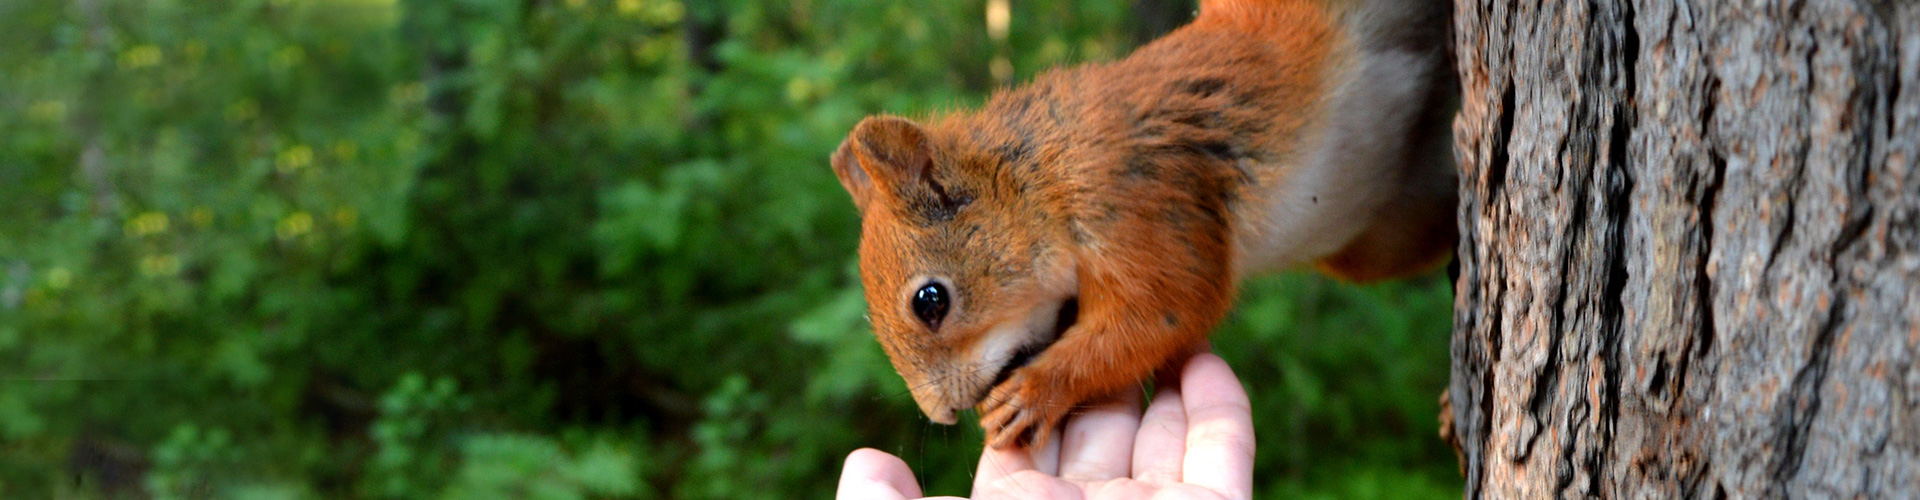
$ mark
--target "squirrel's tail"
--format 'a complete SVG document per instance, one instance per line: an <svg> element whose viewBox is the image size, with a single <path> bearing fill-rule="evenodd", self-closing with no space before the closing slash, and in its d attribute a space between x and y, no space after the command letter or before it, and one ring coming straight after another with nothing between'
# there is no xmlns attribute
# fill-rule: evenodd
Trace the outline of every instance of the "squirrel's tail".
<svg viewBox="0 0 1920 500"><path fill-rule="evenodd" d="M1374 49L1437 48L1446 44L1448 3L1440 0L1200 0L1200 11L1193 24L1266 33L1284 37L1307 37L1303 41L1325 41L1320 37L1338 32L1338 36Z"/></svg>
<svg viewBox="0 0 1920 500"><path fill-rule="evenodd" d="M1340 3L1327 0L1201 0L1199 12L1194 24L1230 27L1252 31L1273 31L1290 26L1322 26L1327 23L1329 3Z"/></svg>

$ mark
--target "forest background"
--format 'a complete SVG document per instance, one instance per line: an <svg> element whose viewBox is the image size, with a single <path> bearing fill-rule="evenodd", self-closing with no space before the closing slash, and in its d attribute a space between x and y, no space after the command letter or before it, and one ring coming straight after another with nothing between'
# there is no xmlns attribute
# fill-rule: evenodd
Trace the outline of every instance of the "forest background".
<svg viewBox="0 0 1920 500"><path fill-rule="evenodd" d="M854 261L858 219L826 160L851 125L872 112L920 116L979 104L991 91L1056 66L1113 59L1191 17L1192 2L1087 0L917 2L902 0L25 0L0 5L0 498L781 498L826 496L847 451L870 445L905 457L935 494L964 494L981 439L977 427L928 424L867 330ZM1258 416L1258 491L1270 498L1454 498L1461 487L1454 456L1436 436L1437 397L1446 384L1452 290L1443 275L1361 288L1291 272L1250 282L1214 344L1247 384Z"/></svg>

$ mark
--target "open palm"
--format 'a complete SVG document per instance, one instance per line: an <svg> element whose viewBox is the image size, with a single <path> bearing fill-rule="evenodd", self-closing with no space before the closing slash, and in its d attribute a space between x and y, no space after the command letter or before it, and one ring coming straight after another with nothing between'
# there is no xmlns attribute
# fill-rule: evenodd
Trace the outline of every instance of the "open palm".
<svg viewBox="0 0 1920 500"><path fill-rule="evenodd" d="M1062 437L1039 449L984 450L973 487L973 498L1106 499L1241 499L1250 497L1254 441L1247 395L1225 362L1211 353L1202 352L1189 360L1174 378L1164 379L1143 414L1137 392L1096 406L1067 420ZM848 456L838 490L838 499L903 499L920 497L921 491L911 471L903 460L875 449L859 449Z"/></svg>

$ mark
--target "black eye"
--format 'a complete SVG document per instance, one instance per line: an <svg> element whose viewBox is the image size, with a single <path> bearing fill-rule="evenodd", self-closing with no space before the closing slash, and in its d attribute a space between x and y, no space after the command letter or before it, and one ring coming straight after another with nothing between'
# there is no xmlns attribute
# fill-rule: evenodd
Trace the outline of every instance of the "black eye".
<svg viewBox="0 0 1920 500"><path fill-rule="evenodd" d="M936 330L949 309L951 300L945 287L937 283L928 283L917 290L912 298L911 307L916 316L931 329Z"/></svg>

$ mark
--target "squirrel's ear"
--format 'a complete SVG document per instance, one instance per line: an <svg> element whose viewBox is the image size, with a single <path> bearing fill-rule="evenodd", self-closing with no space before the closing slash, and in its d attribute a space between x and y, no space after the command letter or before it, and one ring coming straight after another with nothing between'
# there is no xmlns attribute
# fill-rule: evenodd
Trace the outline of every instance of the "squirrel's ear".
<svg viewBox="0 0 1920 500"><path fill-rule="evenodd" d="M842 184L853 197L856 207L864 212L874 196L890 194L898 196L904 189L920 184L931 183L932 152L924 130L912 121L890 116L868 117L858 124L832 157L832 165Z"/></svg>
<svg viewBox="0 0 1920 500"><path fill-rule="evenodd" d="M831 157L831 164L834 171L843 186L852 197L856 209L864 215L868 200L874 190L872 181L852 151L853 138L843 141Z"/></svg>

